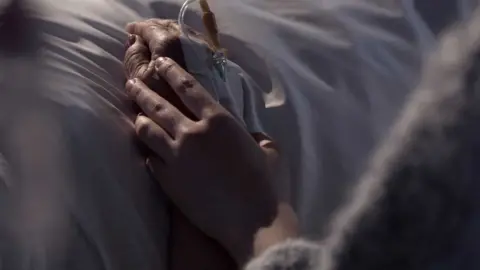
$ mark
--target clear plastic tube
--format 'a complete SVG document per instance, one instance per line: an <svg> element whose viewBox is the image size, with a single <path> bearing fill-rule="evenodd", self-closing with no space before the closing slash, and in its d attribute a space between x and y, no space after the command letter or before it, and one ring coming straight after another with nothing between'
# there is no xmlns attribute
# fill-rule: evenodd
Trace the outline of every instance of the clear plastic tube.
<svg viewBox="0 0 480 270"><path fill-rule="evenodd" d="M212 57L215 68L218 74L225 83L227 83L228 88L227 77L227 60L225 52L215 47ZM200 0L186 0L182 6L179 13L178 19L178 23L183 36L185 36L187 40L191 43L192 47L195 46L194 42L190 37L184 21L186 13L190 4ZM200 57L195 51L196 57L197 55L198 60L202 61L202 57Z"/></svg>
<svg viewBox="0 0 480 270"><path fill-rule="evenodd" d="M189 41L189 42L193 42L190 38L186 30L186 26L184 22L184 18L187 10L190 4L198 0L186 0L182 6L179 13L178 19L178 23L180 27L182 34L186 36Z"/></svg>

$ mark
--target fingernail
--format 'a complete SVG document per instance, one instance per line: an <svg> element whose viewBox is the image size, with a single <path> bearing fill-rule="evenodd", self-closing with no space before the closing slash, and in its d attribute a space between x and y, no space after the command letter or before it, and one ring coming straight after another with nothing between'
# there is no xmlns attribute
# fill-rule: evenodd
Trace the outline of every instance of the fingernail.
<svg viewBox="0 0 480 270"><path fill-rule="evenodd" d="M126 45L126 49L127 48L131 46L135 43L136 39L136 36L131 34L130 35L129 33L128 38Z"/></svg>

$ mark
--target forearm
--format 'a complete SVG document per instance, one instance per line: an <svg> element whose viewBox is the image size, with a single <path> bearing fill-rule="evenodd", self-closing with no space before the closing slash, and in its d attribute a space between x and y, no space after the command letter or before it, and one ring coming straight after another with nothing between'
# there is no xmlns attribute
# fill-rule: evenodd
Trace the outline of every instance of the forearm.
<svg viewBox="0 0 480 270"><path fill-rule="evenodd" d="M296 216L292 208L289 204L283 203L278 204L278 213L277 217L269 227L260 228L254 238L254 243L253 256L255 257L260 255L266 250L270 247L286 240L291 239L298 237L298 221Z"/></svg>
<svg viewBox="0 0 480 270"><path fill-rule="evenodd" d="M174 206L171 216L172 219L171 223L170 250L170 265L169 269L176 270L190 269L207 270L229 270L238 269L235 262L225 249L213 239L204 234L201 230L196 227Z"/></svg>
<svg viewBox="0 0 480 270"><path fill-rule="evenodd" d="M250 229L246 234L239 237L237 243L230 251L232 255L240 266L244 265L251 259L262 255L265 251L271 247L286 241L290 239L294 239L298 237L298 223L297 218L291 206L286 203L279 203L276 208L275 215L268 224L258 226L254 229Z"/></svg>

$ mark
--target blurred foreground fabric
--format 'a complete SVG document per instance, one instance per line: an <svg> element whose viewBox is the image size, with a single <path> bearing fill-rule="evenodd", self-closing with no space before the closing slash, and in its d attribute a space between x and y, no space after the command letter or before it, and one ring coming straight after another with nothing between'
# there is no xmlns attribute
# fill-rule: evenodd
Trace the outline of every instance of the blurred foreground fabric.
<svg viewBox="0 0 480 270"><path fill-rule="evenodd" d="M22 95L29 97L25 103L15 95L4 94L0 102L0 154L0 216L0 269L166 269L168 222L167 204L157 184L148 176L127 119L133 114L123 92L124 80L122 61L126 36L122 28L129 22L153 17L176 19L182 0L87 0L77 1L35 0L40 15L36 22L44 29L48 45L42 55L45 66L21 76L13 69L5 70L1 79L3 83L18 79L31 87ZM255 0L211 1L211 5L218 19L223 41L229 51L229 56L255 79L264 92L257 95L264 98L266 105L258 108L262 124L273 138L277 139L288 162L293 181L291 194L300 218L304 236L321 237L329 218L345 197L345 192L362 171L372 150L388 129L410 90L416 84L421 62L435 44L437 35L449 24L468 15L478 1L428 0L326 0L317 1ZM188 13L186 21L196 29L201 29L200 19L193 13ZM9 197L21 193L22 203L11 205ZM41 85L33 79L39 76L46 76ZM23 62L15 60L16 66L21 67ZM18 178L26 183L19 186Z"/></svg>

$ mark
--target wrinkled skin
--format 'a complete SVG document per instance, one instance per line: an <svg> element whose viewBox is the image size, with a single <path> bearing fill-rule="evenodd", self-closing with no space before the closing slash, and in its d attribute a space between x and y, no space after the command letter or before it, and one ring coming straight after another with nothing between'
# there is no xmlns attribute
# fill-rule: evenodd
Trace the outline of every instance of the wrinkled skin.
<svg viewBox="0 0 480 270"><path fill-rule="evenodd" d="M155 63L155 69L158 75L167 82L194 116L194 118L188 117L162 97L150 89L140 80L134 79L127 82L126 89L128 96L135 101L145 114L137 117L135 124L137 135L156 154L149 157L148 163L153 174L169 197L182 213L205 233L219 242L241 264L254 254L254 242L258 231L264 227L269 227L276 221L278 201L273 187L271 161L279 155L273 142L265 136L251 136L237 119L212 98L208 92L189 74L170 58L159 58ZM278 226L284 232L284 226Z"/></svg>
<svg viewBox="0 0 480 270"><path fill-rule="evenodd" d="M153 60L164 55L173 59L184 68L186 67L185 61L179 38L181 34L179 27L174 21L170 20L151 19L146 21L132 23L128 25L126 29L129 34L124 62L127 79L139 78L155 91L185 114L193 117L178 97L164 81L153 78L154 69ZM209 237L191 223L176 206L172 206L171 213L170 254L170 269L235 269L235 264L226 251L216 241ZM198 42L206 44L198 33L191 31L190 35L195 38ZM136 105L137 112L142 111Z"/></svg>
<svg viewBox="0 0 480 270"><path fill-rule="evenodd" d="M170 20L151 19L145 21L137 22L127 25L126 29L129 34L124 62L126 75L127 79L137 78L143 81L156 92L182 111L190 116L192 116L188 111L180 100L163 81L153 78L154 69L152 60L154 60L161 56L165 57L169 57L185 69L186 65L179 37L181 34L179 26L174 21ZM190 30L190 36L197 41L208 46L203 37L196 32Z"/></svg>
<svg viewBox="0 0 480 270"><path fill-rule="evenodd" d="M163 56L168 56L176 62L184 69L186 65L179 38L181 31L175 22L168 20L151 19L146 21L129 24L126 29L130 33L125 58L125 70L128 79L138 78L154 91L171 104L186 117L192 120L200 120L200 115L196 115L183 103L176 92L162 79L154 79L155 72L154 60ZM189 221L177 207L173 207L172 214L172 241L171 246L172 250L171 265L173 269L187 269L200 267L207 269L232 269L236 267L233 261L225 250L203 232L192 225ZM261 167L267 169L269 174L273 174L278 163L278 152L269 138L263 134L253 134L247 137L250 142L262 142L266 148L255 147L254 149L268 149L267 152L258 151L262 158L260 164L267 162L269 166ZM228 120L233 122L239 131L221 128L218 131L221 136L229 137L231 132L245 136L246 130L219 105L215 103ZM189 28L189 36L206 47L210 48L204 38ZM162 176L169 179L184 178L203 179L200 175L192 174L188 176ZM190 158L186 163L185 159L180 163L179 171L184 171L180 167L193 168L197 165L186 164L197 159ZM213 163L216 168L229 168L228 164L223 166L224 159ZM223 144L214 143L224 149L230 149ZM198 142L198 145L210 145L210 142ZM187 194L181 188L177 191ZM231 153L236 153L235 149L231 149ZM238 214L237 218L246 218ZM145 113L145 109L137 108ZM183 74L176 74L184 78ZM194 81L192 85L198 85ZM198 157L203 160L206 157ZM247 254L251 251L243 251ZM255 213L247 211L248 214ZM206 96L210 95L205 91ZM211 125L207 128L211 130ZM250 188L247 183L246 188ZM268 200L269 196L264 196ZM184 257L189 254L189 258ZM196 145L192 144L189 148Z"/></svg>

